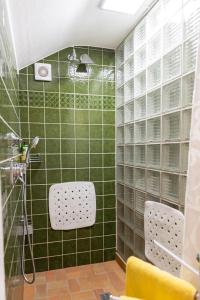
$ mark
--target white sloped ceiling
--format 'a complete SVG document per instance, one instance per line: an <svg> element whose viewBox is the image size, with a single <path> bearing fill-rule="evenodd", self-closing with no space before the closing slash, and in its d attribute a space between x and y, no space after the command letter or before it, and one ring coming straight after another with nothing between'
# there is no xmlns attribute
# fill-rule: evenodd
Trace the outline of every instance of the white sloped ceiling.
<svg viewBox="0 0 200 300"><path fill-rule="evenodd" d="M57 51L70 46L77 45L87 45L97 47L102 47L114 49L128 33L137 20L135 16L100 10L99 5L100 0L7 0L14 40L14 44L16 52L16 57L18 70L37 61Z"/></svg>

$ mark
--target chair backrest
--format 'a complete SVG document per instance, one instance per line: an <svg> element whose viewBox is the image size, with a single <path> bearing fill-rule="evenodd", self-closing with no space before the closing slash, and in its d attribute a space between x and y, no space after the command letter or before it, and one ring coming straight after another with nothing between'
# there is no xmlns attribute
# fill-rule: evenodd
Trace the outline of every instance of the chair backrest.
<svg viewBox="0 0 200 300"><path fill-rule="evenodd" d="M180 274L181 265L173 258L163 250L158 247L154 242L154 240L158 241L161 244L176 255L181 257L182 253L183 240L184 220L184 215L179 211L166 205L156 202L150 201L146 201L145 206L144 220L145 242L145 254L148 260L161 269L166 271L178 277Z"/></svg>

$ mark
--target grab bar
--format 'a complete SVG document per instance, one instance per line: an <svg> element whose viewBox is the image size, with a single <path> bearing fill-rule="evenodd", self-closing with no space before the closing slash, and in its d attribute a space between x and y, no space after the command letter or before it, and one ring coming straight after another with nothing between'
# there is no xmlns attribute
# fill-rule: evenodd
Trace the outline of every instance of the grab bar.
<svg viewBox="0 0 200 300"><path fill-rule="evenodd" d="M188 269L195 274L195 275L200 276L200 271L199 271L191 266L186 262L178 256L176 255L164 246L158 242L159 241L154 240L154 243L160 248L172 257L177 261Z"/></svg>

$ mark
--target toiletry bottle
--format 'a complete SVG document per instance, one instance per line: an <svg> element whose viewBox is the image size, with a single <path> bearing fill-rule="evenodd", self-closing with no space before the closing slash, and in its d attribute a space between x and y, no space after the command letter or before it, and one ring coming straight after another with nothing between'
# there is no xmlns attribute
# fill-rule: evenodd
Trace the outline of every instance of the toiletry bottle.
<svg viewBox="0 0 200 300"><path fill-rule="evenodd" d="M21 147L21 162L26 162L26 156L28 148L28 145L24 144L26 143L24 142Z"/></svg>

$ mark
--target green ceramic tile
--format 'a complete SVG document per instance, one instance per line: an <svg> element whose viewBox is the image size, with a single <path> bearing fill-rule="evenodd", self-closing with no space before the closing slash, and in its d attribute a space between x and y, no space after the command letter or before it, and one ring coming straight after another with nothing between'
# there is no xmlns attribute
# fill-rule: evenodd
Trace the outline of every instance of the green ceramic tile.
<svg viewBox="0 0 200 300"><path fill-rule="evenodd" d="M116 213L115 208L108 208L110 209L105 209L104 212L104 222L106 222L115 221L116 217Z"/></svg>
<svg viewBox="0 0 200 300"><path fill-rule="evenodd" d="M66 169L64 170L63 168L62 173L62 178L63 182L66 182L75 181L75 169Z"/></svg>
<svg viewBox="0 0 200 300"><path fill-rule="evenodd" d="M75 151L75 140L71 139L62 139L61 144L61 149L62 153L74 153Z"/></svg>
<svg viewBox="0 0 200 300"><path fill-rule="evenodd" d="M89 141L87 140L76 140L76 153L88 153L89 151Z"/></svg>
<svg viewBox="0 0 200 300"><path fill-rule="evenodd" d="M42 229L47 228L47 215L33 215L33 225L34 229Z"/></svg>
<svg viewBox="0 0 200 300"><path fill-rule="evenodd" d="M59 110L57 109L49 108L45 108L45 122L48 123L59 123Z"/></svg>
<svg viewBox="0 0 200 300"><path fill-rule="evenodd" d="M103 152L106 153L114 153L115 151L115 140L105 140L107 141L103 141Z"/></svg>
<svg viewBox="0 0 200 300"><path fill-rule="evenodd" d="M89 80L89 93L91 94L98 95L102 95L103 85L102 81L98 80Z"/></svg>
<svg viewBox="0 0 200 300"><path fill-rule="evenodd" d="M95 50L89 49L89 55L94 62L94 64L102 65L102 52L103 54L102 50Z"/></svg>
<svg viewBox="0 0 200 300"><path fill-rule="evenodd" d="M89 169L85 169L86 168L82 169L76 169L76 180L79 181L88 181L89 179Z"/></svg>
<svg viewBox="0 0 200 300"><path fill-rule="evenodd" d="M114 248L110 248L112 249L108 249L104 250L104 261L110 261L115 259L115 257L116 249Z"/></svg>
<svg viewBox="0 0 200 300"><path fill-rule="evenodd" d="M61 255L62 253L62 242L52 242L48 244L48 248L49 256Z"/></svg>
<svg viewBox="0 0 200 300"><path fill-rule="evenodd" d="M60 255L61 256L57 256L49 257L49 269L52 270L57 269L61 269L62 267L62 256Z"/></svg>
<svg viewBox="0 0 200 300"><path fill-rule="evenodd" d="M87 139L85 138L89 138L89 125L77 125L75 126L76 138L78 139L83 138Z"/></svg>
<svg viewBox="0 0 200 300"><path fill-rule="evenodd" d="M46 124L45 128L46 130L46 138L55 138L59 139L60 137L60 125L58 124Z"/></svg>
<svg viewBox="0 0 200 300"><path fill-rule="evenodd" d="M40 258L40 257L42 258L47 256L47 244L46 246L43 244L36 244L34 245L33 246L33 250L34 258Z"/></svg>
<svg viewBox="0 0 200 300"><path fill-rule="evenodd" d="M47 233L48 233L48 242L60 241L62 238L62 233L61 231L57 231L50 228Z"/></svg>
<svg viewBox="0 0 200 300"><path fill-rule="evenodd" d="M100 196L96 195L96 203L97 209L99 209L103 208L103 196Z"/></svg>
<svg viewBox="0 0 200 300"><path fill-rule="evenodd" d="M76 254L71 254L67 255L63 255L63 268L71 267L76 266Z"/></svg>
<svg viewBox="0 0 200 300"><path fill-rule="evenodd" d="M103 49L103 65L114 66L115 66L115 55L114 51L108 51Z"/></svg>
<svg viewBox="0 0 200 300"><path fill-rule="evenodd" d="M89 112L86 110L76 110L75 113L75 122L78 124L88 124L89 122Z"/></svg>
<svg viewBox="0 0 200 300"><path fill-rule="evenodd" d="M103 155L104 167L111 167L115 166L115 158L114 154L105 154Z"/></svg>
<svg viewBox="0 0 200 300"><path fill-rule="evenodd" d="M90 252L84 252L82 253L78 253L77 256L77 263L78 265L82 265L89 264L90 262Z"/></svg>
<svg viewBox="0 0 200 300"><path fill-rule="evenodd" d="M83 238L90 237L91 233L91 231L90 227L85 227L87 228L81 228L77 229L77 238Z"/></svg>
<svg viewBox="0 0 200 300"><path fill-rule="evenodd" d="M35 259L35 262L36 272L40 272L47 271L48 269L48 258L46 257L47 258ZM32 273L32 264L31 267L31 271L28 273Z"/></svg>
<svg viewBox="0 0 200 300"><path fill-rule="evenodd" d="M115 182L114 181L112 182L104 182L104 190L105 194L114 194L115 192Z"/></svg>
<svg viewBox="0 0 200 300"><path fill-rule="evenodd" d="M101 236L103 233L103 223L99 223L94 225L91 227L91 236L95 237L96 236Z"/></svg>
<svg viewBox="0 0 200 300"><path fill-rule="evenodd" d="M86 79L79 79L81 80L76 79L75 84L75 93L82 94L88 94L88 86L89 88L88 80Z"/></svg>
<svg viewBox="0 0 200 300"><path fill-rule="evenodd" d="M116 200L114 195L105 195L104 198L104 208L114 208L116 204Z"/></svg>
<svg viewBox="0 0 200 300"><path fill-rule="evenodd" d="M91 140L90 143L90 152L93 153L102 153L102 141L100 140Z"/></svg>
<svg viewBox="0 0 200 300"><path fill-rule="evenodd" d="M103 250L98 250L94 251L91 251L91 263L99 263L103 261Z"/></svg>
<svg viewBox="0 0 200 300"><path fill-rule="evenodd" d="M84 239L81 239L77 240L77 251L80 252L89 251L90 249L90 239L88 238Z"/></svg>
<svg viewBox="0 0 200 300"><path fill-rule="evenodd" d="M91 111L89 112L90 124L102 124L102 112L100 111Z"/></svg>
<svg viewBox="0 0 200 300"><path fill-rule="evenodd" d="M35 108L31 107L33 108L29 108L29 122L45 123L44 122L44 109L39 108Z"/></svg>
<svg viewBox="0 0 200 300"><path fill-rule="evenodd" d="M76 238L76 230L75 229L73 230L64 230L63 233L63 240L71 240Z"/></svg>
<svg viewBox="0 0 200 300"><path fill-rule="evenodd" d="M102 139L102 126L100 125L90 125L90 138L95 139Z"/></svg>
<svg viewBox="0 0 200 300"><path fill-rule="evenodd" d="M74 81L72 79L68 78L60 78L60 92L63 93L74 93Z"/></svg>
<svg viewBox="0 0 200 300"><path fill-rule="evenodd" d="M91 238L91 249L94 250L103 249L103 237L93 237L95 238Z"/></svg>
<svg viewBox="0 0 200 300"><path fill-rule="evenodd" d="M30 135L31 137L38 136L41 138L44 138L45 137L44 124L32 123L30 123Z"/></svg>
<svg viewBox="0 0 200 300"><path fill-rule="evenodd" d="M76 240L71 240L69 241L64 241L63 244L63 254L65 254L76 253L77 249L76 248Z"/></svg>
<svg viewBox="0 0 200 300"><path fill-rule="evenodd" d="M105 168L103 171L104 181L115 180L115 168Z"/></svg>
<svg viewBox="0 0 200 300"><path fill-rule="evenodd" d="M60 155L56 154L49 154L47 155L46 156L46 164L47 168L54 168L59 169L60 167Z"/></svg>
<svg viewBox="0 0 200 300"><path fill-rule="evenodd" d="M28 122L28 108L26 107L20 107L20 121L23 122Z"/></svg>
<svg viewBox="0 0 200 300"><path fill-rule="evenodd" d="M116 230L116 223L114 222L106 222L108 223L104 223L104 235L115 234Z"/></svg>
<svg viewBox="0 0 200 300"><path fill-rule="evenodd" d="M28 75L28 89L31 91L43 91L43 82L39 81L37 81L35 80L33 75Z"/></svg>
<svg viewBox="0 0 200 300"><path fill-rule="evenodd" d="M90 167L102 167L102 154L90 154Z"/></svg>
<svg viewBox="0 0 200 300"><path fill-rule="evenodd" d="M55 170L47 170L47 178L48 184L59 183L61 182L61 171L59 168L58 170L54 169Z"/></svg>
<svg viewBox="0 0 200 300"><path fill-rule="evenodd" d="M39 243L43 243L43 244L47 243L47 231L46 229L42 229L40 230L34 230L33 235L33 242L34 244Z"/></svg>
<svg viewBox="0 0 200 300"><path fill-rule="evenodd" d="M62 109L60 110L61 118L61 123L75 124L74 123L74 110L68 109Z"/></svg>
<svg viewBox="0 0 200 300"><path fill-rule="evenodd" d="M58 139L54 140L56 139L46 139L46 145L47 153L59 153L60 151L60 144Z"/></svg>
<svg viewBox="0 0 200 300"><path fill-rule="evenodd" d="M103 210L98 209L96 212L96 223L100 223L103 222Z"/></svg>
<svg viewBox="0 0 200 300"><path fill-rule="evenodd" d="M75 129L74 125L68 124L62 124L61 129L61 137L64 138L75 138Z"/></svg>
<svg viewBox="0 0 200 300"><path fill-rule="evenodd" d="M103 177L103 172L102 168L91 168L90 171L90 180L93 181L102 181Z"/></svg>
<svg viewBox="0 0 200 300"><path fill-rule="evenodd" d="M103 123L106 124L110 124L114 125L115 123L115 112L113 111L104 111L103 114Z"/></svg>
<svg viewBox="0 0 200 300"><path fill-rule="evenodd" d="M67 61L68 59L68 55L72 53L72 47L70 47L65 49L64 49L60 51L59 52L59 60L62 61Z"/></svg>
<svg viewBox="0 0 200 300"><path fill-rule="evenodd" d="M77 154L76 157L76 168L81 168L88 167L89 163L89 154Z"/></svg>
<svg viewBox="0 0 200 300"><path fill-rule="evenodd" d="M46 200L33 200L32 203L32 214L46 214L48 213L47 202Z"/></svg>
<svg viewBox="0 0 200 300"><path fill-rule="evenodd" d="M75 154L62 154L62 168L75 168Z"/></svg>
<svg viewBox="0 0 200 300"><path fill-rule="evenodd" d="M47 60L48 61L53 60L58 61L58 52L54 53L45 58L44 60L45 64Z"/></svg>

